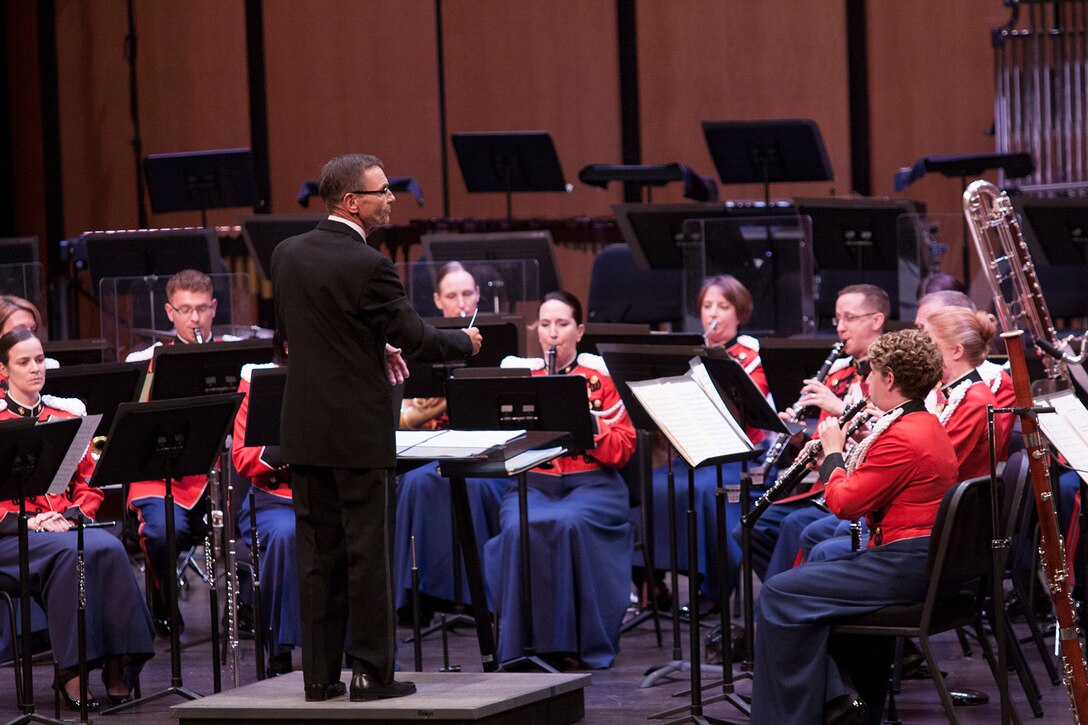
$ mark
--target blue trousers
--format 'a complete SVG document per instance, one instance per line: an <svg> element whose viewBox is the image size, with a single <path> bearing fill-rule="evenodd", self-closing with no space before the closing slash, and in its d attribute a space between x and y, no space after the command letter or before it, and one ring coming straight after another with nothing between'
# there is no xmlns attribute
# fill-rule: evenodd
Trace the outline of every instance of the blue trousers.
<svg viewBox="0 0 1088 725"><path fill-rule="evenodd" d="M154 586L162 597L166 597L166 590L163 584L166 576L176 576L176 562L169 562L164 498L147 497L133 502L140 519L140 543L151 570ZM175 535L178 555L182 554L189 548L203 539L207 528L205 517L206 506L202 501L189 510L175 503L174 508Z"/></svg>
<svg viewBox="0 0 1088 725"><path fill-rule="evenodd" d="M295 516L291 500L254 488L254 494L257 529L261 545L261 582L262 626L265 632L270 632L269 654L274 656L288 653L301 644L301 622L295 536ZM251 543L250 507L247 495L239 508L239 534L247 544Z"/></svg>
<svg viewBox="0 0 1088 725"><path fill-rule="evenodd" d="M792 513L800 509L812 507L812 503L806 499L793 502L773 505L767 508L756 522L751 531L751 551L753 571L762 581L766 581L768 570L775 546L778 540L783 522ZM741 525L733 527L732 533L734 540L740 541L742 536Z"/></svg>
<svg viewBox="0 0 1088 725"><path fill-rule="evenodd" d="M821 723L824 702L849 691L829 653L830 629L835 620L871 612L888 605L922 601L927 585L925 569L929 536L902 540L828 561L811 562L769 578L764 584L757 606L755 664L751 721L757 724L800 725Z"/></svg>
<svg viewBox="0 0 1088 725"><path fill-rule="evenodd" d="M1058 501L1059 521L1064 541L1069 541L1069 534L1074 517L1080 517L1080 508L1077 504L1077 495L1080 490L1081 482L1077 473L1073 471L1066 471L1058 478ZM1083 548L1082 540L1086 533L1082 529L1072 559L1068 559L1068 564L1071 568L1071 575L1076 585L1082 585L1081 577L1084 573ZM1025 568L1028 564L1019 561L1015 563Z"/></svg>
<svg viewBox="0 0 1088 725"><path fill-rule="evenodd" d="M100 667L103 657L129 655L140 663L154 654L151 618L132 571L126 551L120 541L109 532L101 529L89 529L85 531L84 550L86 585L86 610L87 657L90 668ZM40 600L45 611L55 660L60 668L75 668L78 663L77 617L78 593L76 531L59 533L29 533L29 557L31 589L40 593ZM17 536L0 536L0 572L17 579L19 575Z"/></svg>
<svg viewBox="0 0 1088 725"><path fill-rule="evenodd" d="M783 521L768 564L764 580L793 567L800 549L802 536L805 530L812 524L829 516L835 518L824 509L810 503L795 509L787 514Z"/></svg>
<svg viewBox="0 0 1088 725"><path fill-rule="evenodd" d="M573 653L589 668L609 667L619 649L619 631L631 594L632 533L627 520L629 506L627 487L615 469L602 469L558 477L529 473L528 503L533 627L535 649L541 653ZM500 516L501 532L485 546L485 576L499 610L498 656L501 662L523 654L521 618L519 527L518 491L514 489L504 497Z"/></svg>

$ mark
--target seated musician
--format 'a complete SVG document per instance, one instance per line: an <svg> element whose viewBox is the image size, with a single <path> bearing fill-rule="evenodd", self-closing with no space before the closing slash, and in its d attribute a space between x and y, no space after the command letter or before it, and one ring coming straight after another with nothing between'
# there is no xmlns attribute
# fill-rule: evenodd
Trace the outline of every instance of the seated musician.
<svg viewBox="0 0 1088 725"><path fill-rule="evenodd" d="M267 671L271 676L292 672L292 650L301 645L300 603L295 550L295 527L290 472L283 460L278 446L245 446L251 379L254 370L277 367L286 363L287 348L277 336L274 340L275 362L266 364L251 364L243 367L238 390L244 397L234 422L232 441L232 461L239 474L249 480L254 489L253 503L260 549L262 621L258 625L272 638L268 640L269 656ZM250 500L246 495L239 506L237 526L240 537L251 548L253 540Z"/></svg>
<svg viewBox="0 0 1088 725"><path fill-rule="evenodd" d="M129 488L127 505L138 512L140 523L140 543L150 570L154 590L151 596L153 619L156 631L162 637L169 637L169 608L173 604L165 601L167 589L163 583L166 576L176 576L176 562L168 561L164 502L165 482L161 480L133 482ZM176 328L176 339L169 344L195 344L212 341L212 322L215 315L217 302L213 295L212 279L202 272L189 269L175 274L167 284L166 315ZM172 483L172 493L174 497L176 550L182 553L199 540L206 528L204 520L207 508L204 493L207 486L207 476L199 475L185 477ZM156 342L153 346L129 355L125 362L148 360L150 369L154 348L162 343ZM180 629L184 630L184 623L179 612Z"/></svg>
<svg viewBox="0 0 1088 725"><path fill-rule="evenodd" d="M963 307L952 306L933 310L928 316L928 333L942 355L942 378L931 411L936 414L949 437L957 456L957 481L988 475L990 470L988 437L987 406L997 406L994 394L979 372L979 365L984 361L995 330L995 321L989 313L973 312ZM850 550L848 523L830 515L809 525L801 536L801 551L810 561L828 558ZM1012 431L1011 416L1003 415L995 420L997 461L1005 461L1008 456L1008 446Z"/></svg>
<svg viewBox="0 0 1088 725"><path fill-rule="evenodd" d="M740 363L765 396L770 393L759 353L759 342L750 336L738 334L739 328L748 322L753 310L752 296L746 287L732 275L721 275L707 279L700 292L698 303L707 347L720 347ZM699 551L698 572L702 578L701 593L714 600L726 597L734 584L741 561L740 545L733 538L728 539L729 580L724 590L718 580L718 537L715 496L717 476L714 466L696 470L695 479L699 533ZM653 472L654 518L654 563L658 572L655 581L659 605L668 604L663 574L670 562L667 468L662 465ZM682 571L688 571L686 511L689 503L685 468L682 459L676 458L673 468L676 472L675 495L678 567ZM730 530L740 521L740 502L728 502L727 507L727 521ZM739 482L741 464L725 464L724 481ZM764 441L764 433L756 428L746 432L755 445ZM642 573L636 568L636 582Z"/></svg>
<svg viewBox="0 0 1088 725"><path fill-rule="evenodd" d="M65 493L28 497L29 563L34 595L46 612L54 659L60 668L55 685L69 707L79 709L77 613L79 585L77 573L77 534L71 529L80 513L92 521L105 495L86 484L96 465L88 447ZM86 643L89 668L100 668L109 704L121 704L131 698L129 679L154 652L151 620L122 543L107 530L95 528L84 531ZM40 395L46 376L42 344L32 331L23 326L0 336L0 370L10 386L0 405L0 420L30 418L45 420L86 415L85 405L77 399ZM19 579L18 502L11 500L0 502L0 573ZM87 704L91 710L99 707L95 696L89 693Z"/></svg>
<svg viewBox="0 0 1088 725"><path fill-rule="evenodd" d="M837 297L835 323L839 338L844 344L843 357L836 361L824 383L807 378L801 392L802 398L809 405L819 409L819 422L840 416L849 405L867 395L868 346L879 337L890 311L890 300L884 290L870 284L857 284L844 287ZM827 511L814 500L822 491L822 484L818 482L808 493L788 496L766 509L753 528L751 537L753 569L762 580L794 566L801 535L807 525L825 515ZM788 408L785 415L791 415L793 410ZM738 529L734 529L734 537L739 535Z"/></svg>
<svg viewBox="0 0 1088 725"><path fill-rule="evenodd" d="M398 476L394 550L395 602L401 622L411 622L410 591L412 559L411 540L415 537L415 560L418 568L422 621L427 624L435 611L452 611L452 603L455 598L453 568L452 504L448 480L438 474L437 463L430 463ZM447 318L469 317L476 312L479 301L479 289L473 276L459 262L450 262L438 269L434 305ZM466 483L477 546L482 559L484 543L499 532L499 508L503 496L512 484L511 479L469 478ZM445 397L404 400L401 411L400 428L434 430L448 427ZM462 604L467 602L467 581L462 573Z"/></svg>
<svg viewBox="0 0 1088 725"><path fill-rule="evenodd" d="M555 372L585 378L597 430L591 450L563 457L528 473L528 494L533 628L536 650L558 659L568 657L589 668L609 668L619 648L620 626L629 602L632 547L632 533L628 521L629 499L627 486L616 469L627 463L634 449L635 431L601 357L577 352L577 345L584 332L581 302L567 291L547 293L539 309L537 332L542 350L555 349ZM523 654L520 590L519 501L516 486L504 496L500 514L500 533L485 545L485 577L499 612L498 654L500 662ZM503 367L530 367L535 375L546 375L546 362L541 359L506 358Z"/></svg>
<svg viewBox="0 0 1088 725"><path fill-rule="evenodd" d="M762 723L821 723L827 701L834 706L853 700L827 645L834 619L874 611L886 605L922 601L927 587L926 561L932 525L944 493L957 482L958 466L955 451L938 418L925 409L924 399L941 377L941 355L927 335L912 329L881 335L868 349L871 368L867 378L871 402L886 413L874 424L872 432L843 459L844 434L834 418L823 421L817 429L826 457L821 467L829 510L845 520L866 516L871 534L867 548L839 558L812 563L771 576L764 584L757 607L755 666L752 696L752 721ZM870 643L866 669L852 668L853 685L869 698L875 713L881 710L891 657L891 642ZM859 681L867 671L872 682Z"/></svg>
<svg viewBox="0 0 1088 725"><path fill-rule="evenodd" d="M18 327L24 327L37 334L42 323L41 314L35 305L24 298L12 295L1 295L0 300L0 336ZM59 362L52 358L45 357L46 369L55 369L59 367ZM0 378L0 383L4 379Z"/></svg>

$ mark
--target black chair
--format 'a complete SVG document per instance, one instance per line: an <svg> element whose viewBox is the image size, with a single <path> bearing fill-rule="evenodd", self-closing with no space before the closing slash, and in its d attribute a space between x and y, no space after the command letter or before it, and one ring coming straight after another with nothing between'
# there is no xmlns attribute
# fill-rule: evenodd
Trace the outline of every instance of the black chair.
<svg viewBox="0 0 1088 725"><path fill-rule="evenodd" d="M985 639L978 607L980 587L984 585L992 570L991 544L993 533L990 505L991 495L989 477L980 477L959 483L946 492L938 511L928 552L927 569L929 584L924 601L908 605L891 605L867 614L837 622L832 629L832 636L891 637L909 637L918 639L949 722L958 722L949 689L943 678L930 642L931 636L970 625L982 643Z"/></svg>
<svg viewBox="0 0 1088 725"><path fill-rule="evenodd" d="M16 708L23 709L22 696L23 690L22 665L20 657L20 648L16 610L13 597L19 597L20 589L18 580L5 574L0 574L0 596L7 608L8 614L8 624L9 630L12 634L11 640L12 644L12 662L14 670L16 695Z"/></svg>
<svg viewBox="0 0 1088 725"><path fill-rule="evenodd" d="M605 247L597 256L592 266L587 310L589 322L654 324L666 322L679 323L683 317L682 286L680 269L646 270L638 267L627 244L617 243Z"/></svg>

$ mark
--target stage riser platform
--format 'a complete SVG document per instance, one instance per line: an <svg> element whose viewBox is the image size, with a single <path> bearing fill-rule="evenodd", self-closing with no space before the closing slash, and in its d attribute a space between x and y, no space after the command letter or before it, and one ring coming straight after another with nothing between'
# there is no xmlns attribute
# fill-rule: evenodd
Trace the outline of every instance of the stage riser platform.
<svg viewBox="0 0 1088 725"><path fill-rule="evenodd" d="M171 707L171 714L182 725L206 725L228 721L233 725L304 725L357 722L378 725L419 721L434 724L491 724L516 722L520 725L565 725L584 718L584 688L592 684L589 674L484 673L398 673L398 679L415 681L418 691L414 696L369 702L352 702L345 696L324 702L308 703L304 701L302 674L296 672ZM349 683L351 672L344 672L343 681Z"/></svg>

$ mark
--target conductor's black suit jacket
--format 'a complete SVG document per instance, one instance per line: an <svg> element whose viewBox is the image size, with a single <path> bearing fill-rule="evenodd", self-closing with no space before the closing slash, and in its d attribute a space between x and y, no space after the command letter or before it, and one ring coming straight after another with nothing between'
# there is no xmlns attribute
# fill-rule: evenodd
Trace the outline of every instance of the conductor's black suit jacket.
<svg viewBox="0 0 1088 725"><path fill-rule="evenodd" d="M281 449L286 463L337 468L393 468L396 462L393 403L385 365L384 344L388 342L402 349L404 355L432 361L468 358L472 343L462 330L439 330L425 323L410 305L393 264L346 224L325 219L312 231L284 240L275 248L272 259L276 325L289 346L290 359L281 422Z"/></svg>

